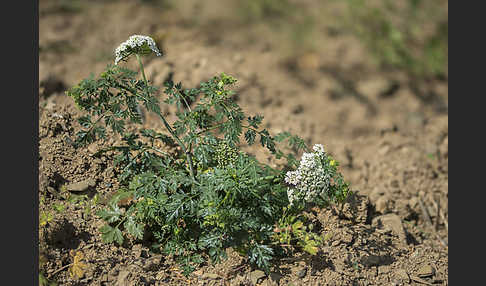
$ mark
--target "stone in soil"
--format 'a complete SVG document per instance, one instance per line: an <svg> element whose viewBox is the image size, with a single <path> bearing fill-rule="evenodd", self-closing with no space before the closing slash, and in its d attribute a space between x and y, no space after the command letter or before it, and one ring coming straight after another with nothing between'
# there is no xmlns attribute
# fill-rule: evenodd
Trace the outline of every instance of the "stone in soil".
<svg viewBox="0 0 486 286"><path fill-rule="evenodd" d="M406 270L402 269L399 269L395 271L393 277L394 275L394 282L398 284L402 284L402 283L406 284L410 283L410 278Z"/></svg>
<svg viewBox="0 0 486 286"><path fill-rule="evenodd" d="M400 218L398 215L391 213L389 214L383 215L373 218L372 222L372 226L380 229L389 230L396 235L397 235L400 241L400 244L406 246L407 244L405 231Z"/></svg>
<svg viewBox="0 0 486 286"><path fill-rule="evenodd" d="M381 263L381 259L379 256L373 255L368 255L370 256L366 256L361 259L361 263L366 266L369 267L373 266L377 266Z"/></svg>
<svg viewBox="0 0 486 286"><path fill-rule="evenodd" d="M388 207L390 199L388 195L383 195L376 200L375 205L375 210L380 213L383 214L384 214L388 211L389 207Z"/></svg>
<svg viewBox="0 0 486 286"><path fill-rule="evenodd" d="M254 270L256 271L252 271L249 275L249 277L252 283L252 285L256 285L258 281L266 276L264 272L260 270Z"/></svg>
<svg viewBox="0 0 486 286"><path fill-rule="evenodd" d="M203 279L207 279L214 280L222 278L217 274L213 273L205 273L200 277Z"/></svg>
<svg viewBox="0 0 486 286"><path fill-rule="evenodd" d="M423 265L425 266L420 267L418 271L417 272L417 276L421 278L424 278L432 276L435 274L435 270L432 266L428 265Z"/></svg>
<svg viewBox="0 0 486 286"><path fill-rule="evenodd" d="M79 182L69 184L65 186L66 188L66 190L73 192L81 192L86 191L89 187L93 187L96 185L96 181L95 180L90 178Z"/></svg>
<svg viewBox="0 0 486 286"><path fill-rule="evenodd" d="M118 286L127 286L129 285L129 281L128 277L130 273L131 272L127 271L123 270L125 271L120 271L118 275L117 280L115 285Z"/></svg>

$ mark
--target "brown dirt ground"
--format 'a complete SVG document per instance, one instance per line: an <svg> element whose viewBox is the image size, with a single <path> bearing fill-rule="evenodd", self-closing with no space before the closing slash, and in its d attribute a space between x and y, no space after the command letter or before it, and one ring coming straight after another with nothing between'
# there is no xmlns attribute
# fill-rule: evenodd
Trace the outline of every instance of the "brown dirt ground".
<svg viewBox="0 0 486 286"><path fill-rule="evenodd" d="M438 112L434 105L426 104L404 87L388 99L379 96L389 85L388 76L378 69L357 40L349 35L322 31L316 51L291 52L271 30L259 24L243 26L216 15L228 15L224 11L181 4L172 9L145 4L140 1L80 1L80 11L69 11L75 8L66 1L40 1L39 74L40 78L39 119L39 180L40 212L51 212L54 216L52 221L40 228L40 252L47 261L40 270L60 285L304 285L448 285L448 112ZM342 211L322 210L311 215L323 225L322 234L326 239L317 256L309 257L304 254L278 261L272 275L262 277L247 264L244 258L229 250L229 260L217 265L206 265L186 279L169 257L151 253L146 245L129 243L121 247L102 243L98 228L104 223L93 214L117 188L117 170L111 167L109 154L99 159L91 157L98 145L76 150L69 143L77 128L75 119L80 113L63 91L93 73L98 75L112 59L112 50L132 34L148 34L156 36L165 55L145 62L146 72L153 83L160 86L170 74L185 87L191 87L223 71L239 79L236 90L239 104L249 113L264 114L267 128L274 134L286 130L303 137L309 144L320 143L341 163L341 170L358 195L347 203ZM94 205L67 202L68 195L62 185L93 178L95 185L83 194L90 198L97 194L101 197L101 203ZM78 280L70 277L67 268L57 271L72 262L70 250L83 251L88 267L84 277ZM447 81L435 81L430 84L447 105L448 87ZM333 26L343 9L338 4L328 4L329 26ZM159 124L148 115L145 125L162 130ZM263 161L268 154L248 148ZM355 93L341 79L341 75L354 84ZM53 211L55 205L65 205L65 211ZM198 17L191 20L190 14L199 9ZM105 144L116 142L115 137Z"/></svg>

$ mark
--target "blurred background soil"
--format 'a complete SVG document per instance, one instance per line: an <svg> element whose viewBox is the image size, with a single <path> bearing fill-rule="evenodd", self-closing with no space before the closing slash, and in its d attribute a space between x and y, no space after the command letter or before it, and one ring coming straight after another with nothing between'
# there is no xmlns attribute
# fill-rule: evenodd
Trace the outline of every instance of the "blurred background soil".
<svg viewBox="0 0 486 286"><path fill-rule="evenodd" d="M440 0L421 1L417 0L385 1L330 0L324 1L298 0L208 0L204 1L136 0L127 1L105 0L39 0L39 173L41 274L59 285L291 285L448 285L448 2ZM327 239L316 257L298 256L279 261L271 276L265 276L245 263L245 259L230 251L228 260L218 265L206 265L186 279L170 258L150 252L148 245L130 244L120 247L102 244L98 230L102 223L93 213L117 188L116 171L110 166L110 157L92 158L96 144L76 151L68 142L77 129L75 119L80 113L64 92L92 73L96 76L114 59L114 49L132 34L150 35L156 40L164 56L144 58L145 71L152 84L161 87L169 78L189 89L223 71L239 79L235 88L237 101L248 114L264 114L264 125L273 135L284 130L299 135L310 145L320 143L340 162L342 172L357 194L345 206L343 214L325 209L313 216L323 225L322 235ZM70 276L67 269L57 271L73 262L70 250L82 251L88 268L79 280ZM63 186L79 182L87 184L87 188L79 193L67 192ZM163 131L160 123L147 114L145 125ZM257 148L245 148L264 162L269 155ZM135 61L129 61L126 66L136 69ZM167 108L165 112L170 119L174 112Z"/></svg>

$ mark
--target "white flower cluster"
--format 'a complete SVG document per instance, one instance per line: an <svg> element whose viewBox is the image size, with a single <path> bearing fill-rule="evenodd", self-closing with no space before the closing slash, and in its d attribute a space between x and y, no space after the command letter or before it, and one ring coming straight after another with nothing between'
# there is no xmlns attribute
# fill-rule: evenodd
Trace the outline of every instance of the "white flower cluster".
<svg viewBox="0 0 486 286"><path fill-rule="evenodd" d="M159 50L155 42L152 38L148 36L138 35L131 35L129 39L118 46L115 51L115 64L118 64L119 61L133 54L147 54L153 52L158 56L162 55Z"/></svg>
<svg viewBox="0 0 486 286"><path fill-rule="evenodd" d="M290 204L292 205L295 200L303 200L307 202L310 202L318 196L322 196L329 190L330 182L330 174L325 171L325 167L324 165L327 160L327 156L322 145L316 143L313 147L313 153L303 153L298 169L295 171L290 171L286 173L285 181L289 186L287 193Z"/></svg>

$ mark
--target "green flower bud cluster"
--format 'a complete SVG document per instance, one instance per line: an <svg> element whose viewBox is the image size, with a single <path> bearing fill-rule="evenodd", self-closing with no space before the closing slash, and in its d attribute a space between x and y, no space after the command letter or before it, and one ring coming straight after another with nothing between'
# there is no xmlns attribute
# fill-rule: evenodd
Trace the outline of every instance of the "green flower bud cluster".
<svg viewBox="0 0 486 286"><path fill-rule="evenodd" d="M232 147L226 142L222 140L220 141L219 141L216 147L216 151L215 158L217 162L217 167L219 168L223 168L231 164L235 165L238 158L239 152L236 148Z"/></svg>

